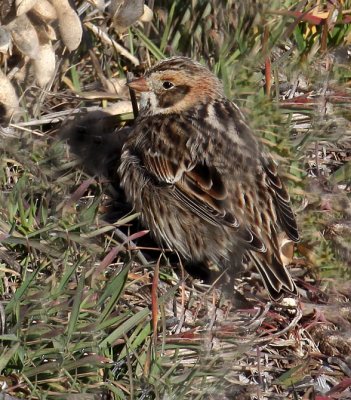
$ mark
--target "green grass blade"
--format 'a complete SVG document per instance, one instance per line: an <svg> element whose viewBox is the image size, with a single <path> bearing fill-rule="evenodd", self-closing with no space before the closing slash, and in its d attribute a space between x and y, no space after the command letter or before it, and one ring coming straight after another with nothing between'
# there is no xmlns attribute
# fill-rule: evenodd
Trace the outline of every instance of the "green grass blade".
<svg viewBox="0 0 351 400"><path fill-rule="evenodd" d="M98 303L99 305L103 303L109 296L111 296L101 315L98 320L98 324L101 324L110 313L113 308L123 292L123 291L128 274L130 266L129 264L123 268L107 287L104 293L101 297Z"/></svg>
<svg viewBox="0 0 351 400"><path fill-rule="evenodd" d="M144 308L131 317L126 320L123 324L116 329L100 343L100 347L103 348L110 345L120 338L125 334L126 334L132 329L143 321L150 315L150 311L148 308Z"/></svg>
<svg viewBox="0 0 351 400"><path fill-rule="evenodd" d="M77 323L79 315L83 292L84 288L85 278L84 270L80 277L74 298L74 301L69 321L66 332L66 347L71 338L71 337L75 330L75 327Z"/></svg>
<svg viewBox="0 0 351 400"><path fill-rule="evenodd" d="M20 343L15 343L11 348L7 349L5 348L1 355L0 356L0 373L2 372L4 368L6 368L7 365L11 359L16 353L20 345Z"/></svg>
<svg viewBox="0 0 351 400"><path fill-rule="evenodd" d="M157 60L160 60L166 58L165 54L147 37L139 29L135 28L134 31L134 32L138 37L141 41L154 56Z"/></svg>

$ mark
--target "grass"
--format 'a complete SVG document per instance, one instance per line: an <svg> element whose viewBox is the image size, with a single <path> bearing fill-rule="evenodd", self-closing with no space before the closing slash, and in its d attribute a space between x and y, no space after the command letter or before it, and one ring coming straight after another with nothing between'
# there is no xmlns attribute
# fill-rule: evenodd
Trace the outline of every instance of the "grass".
<svg viewBox="0 0 351 400"><path fill-rule="evenodd" d="M350 68L347 62L327 63L350 42L349 1L342 1L336 21L326 18L316 1L253 2L163 1L155 1L153 23L133 26L120 37L91 5L81 15L83 21L99 25L132 56L122 57L90 29L80 48L69 55L57 41L58 69L51 85L44 91L29 82L13 81L21 96L22 115L1 128L0 210L0 395L31 399L263 399L267 398L304 399L311 392L314 399L333 398L333 393L348 396L346 363L350 354L350 316L344 311L336 319L334 310L342 304L343 310L350 308L350 154ZM292 263L292 270L300 288L302 308L267 304L255 273L247 271L237 283L238 289L248 297L250 307L232 306L219 289L193 279L169 257L149 248L156 245L141 242L149 236L137 222L137 215L126 213L122 197L113 181L89 172L100 159L95 155L102 147L93 142L92 161L85 169L58 136L61 125L78 109L89 110L105 107L108 96L100 95L107 83L125 76L124 66L132 70L134 56L147 64L174 54L187 55L207 64L224 82L226 93L244 108L257 132L279 161L287 178L297 212L302 238ZM131 124L130 113L107 121L113 127ZM121 99L128 99L128 93L122 87L116 95ZM333 341L326 330L321 332L326 326L333 330ZM93 134L106 128L94 124ZM4 71L7 64L2 57L0 64ZM85 50L89 43L94 56Z"/></svg>

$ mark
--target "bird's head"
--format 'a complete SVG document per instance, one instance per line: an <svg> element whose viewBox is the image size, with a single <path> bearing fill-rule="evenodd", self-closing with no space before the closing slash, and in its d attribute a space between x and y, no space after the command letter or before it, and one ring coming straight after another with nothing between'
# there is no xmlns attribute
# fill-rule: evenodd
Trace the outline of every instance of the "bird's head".
<svg viewBox="0 0 351 400"><path fill-rule="evenodd" d="M127 85L136 91L141 92L140 109L141 115L146 114L152 115L161 114L179 113L190 109L198 105L210 102L214 99L223 96L223 88L221 83L216 76L205 67L199 63L185 57L174 57L169 59L163 60L147 71L142 77L134 79Z"/></svg>

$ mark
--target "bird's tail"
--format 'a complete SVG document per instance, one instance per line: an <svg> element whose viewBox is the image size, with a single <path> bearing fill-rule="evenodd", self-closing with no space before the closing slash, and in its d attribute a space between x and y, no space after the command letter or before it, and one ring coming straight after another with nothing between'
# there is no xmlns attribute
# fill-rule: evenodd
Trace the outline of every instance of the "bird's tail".
<svg viewBox="0 0 351 400"><path fill-rule="evenodd" d="M285 291L286 293L297 295L297 288L290 274L281 261L275 254L263 253L258 253L250 251L248 255L253 262L262 277L264 284L272 299L279 302Z"/></svg>

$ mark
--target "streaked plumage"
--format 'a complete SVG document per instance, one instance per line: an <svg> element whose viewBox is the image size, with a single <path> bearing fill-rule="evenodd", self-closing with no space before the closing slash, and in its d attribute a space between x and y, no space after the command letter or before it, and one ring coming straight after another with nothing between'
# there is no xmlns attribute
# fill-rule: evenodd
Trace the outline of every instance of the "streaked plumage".
<svg viewBox="0 0 351 400"><path fill-rule="evenodd" d="M295 242L299 237L294 215L291 209L289 196L277 173L276 165L263 148L252 132L239 108L225 97L221 83L208 69L196 62L184 57L175 57L158 63L141 78L135 79L129 86L141 92L141 109L132 131L123 148L119 171L122 185L129 200L137 211L141 212L143 222L160 242L177 251L186 259L197 262L215 263L219 266L237 268L241 265L244 257L249 257L257 267L271 296L276 299L280 297L282 291L296 292L295 286L288 272L281 262L277 237L282 229Z"/></svg>

